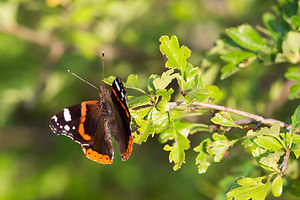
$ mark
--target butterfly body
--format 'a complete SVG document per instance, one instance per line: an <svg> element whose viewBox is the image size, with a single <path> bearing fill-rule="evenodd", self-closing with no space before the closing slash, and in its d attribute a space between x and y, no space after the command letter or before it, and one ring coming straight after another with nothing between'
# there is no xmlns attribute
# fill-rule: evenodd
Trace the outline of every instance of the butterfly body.
<svg viewBox="0 0 300 200"><path fill-rule="evenodd" d="M102 86L100 86L99 101L86 101L76 105L74 105L64 109L60 112L52 117L49 124L50 127L53 132L58 135L65 135L71 138L75 141L81 144L83 150L87 157L92 160L104 164L113 164L114 151L112 143L112 136L116 139L122 159L123 161L128 159L132 150L132 135L130 126L131 118L125 98L126 92L124 87L120 79L116 78L113 83L111 93Z"/></svg>

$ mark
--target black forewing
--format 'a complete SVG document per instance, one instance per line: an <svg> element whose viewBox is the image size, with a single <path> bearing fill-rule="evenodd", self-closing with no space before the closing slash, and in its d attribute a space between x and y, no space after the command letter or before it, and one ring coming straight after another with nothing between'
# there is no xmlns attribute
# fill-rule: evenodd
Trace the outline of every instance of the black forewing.
<svg viewBox="0 0 300 200"><path fill-rule="evenodd" d="M130 114L126 100L126 91L120 79L121 78L116 78L112 84L112 88L111 97L115 106L115 110L114 114L115 123L114 121L115 126L116 127L112 128L112 133L118 142L119 150L122 156L122 160L127 160L131 152L132 146L132 135L130 126L131 118Z"/></svg>

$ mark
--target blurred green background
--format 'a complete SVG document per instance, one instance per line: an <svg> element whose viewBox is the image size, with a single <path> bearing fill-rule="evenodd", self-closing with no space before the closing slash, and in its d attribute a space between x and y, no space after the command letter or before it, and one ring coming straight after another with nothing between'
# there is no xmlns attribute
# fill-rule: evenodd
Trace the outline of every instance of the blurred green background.
<svg viewBox="0 0 300 200"><path fill-rule="evenodd" d="M193 51L191 61L195 65L200 65L203 58L219 36L226 28L246 23L254 25L261 24L262 13L268 11L277 2L273 0L181 0L175 1L141 0L2 0L0 3L0 166L0 199L220 199L225 199L225 194L234 183L236 177L252 174L256 166L251 159L251 155L245 153L241 154L238 148L232 150L232 154L220 163L212 165L206 174L199 176L195 163L196 152L187 151L186 162L179 171L174 172L168 160L168 152L163 151L163 145L158 142L156 137L148 139L146 143L139 145L134 144L132 155L128 161L121 162L117 150L113 165L104 166L87 159L78 144L66 137L54 135L48 126L49 119L63 108L87 100L98 100L98 92L68 74L65 70L70 69L95 85L100 85L102 77L101 61L98 54L105 50L105 76L118 76L125 80L130 73L138 74L140 83L145 87L149 75L164 72L164 58L159 51L159 37L163 35L177 35L181 43L187 46ZM284 79L282 75L287 69L281 66L271 68L259 66L238 74L224 81L220 81L219 66L208 67L204 80L208 83L218 85L225 94L222 104L276 119L287 121L297 103L289 100L276 102L283 87ZM207 136L211 133L194 134L190 139L192 148L198 145L203 137ZM280 198L294 199L288 193ZM249 162L244 162L244 158L249 158Z"/></svg>

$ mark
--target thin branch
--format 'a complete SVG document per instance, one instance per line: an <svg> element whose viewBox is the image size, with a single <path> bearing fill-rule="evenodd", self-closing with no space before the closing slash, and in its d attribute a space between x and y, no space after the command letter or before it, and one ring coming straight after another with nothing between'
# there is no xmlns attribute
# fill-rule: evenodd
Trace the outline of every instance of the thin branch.
<svg viewBox="0 0 300 200"><path fill-rule="evenodd" d="M288 130L291 129L291 125L288 124L281 121L270 118L268 118L266 119L261 116L250 113L236 109L218 105L206 103L200 103L195 101L190 104L192 106L197 106L199 109L206 108L217 110L224 111L236 114L240 116L243 116L251 119L258 123L259 123L270 126L278 122L280 123L280 127L288 129ZM186 105L185 102L169 102L170 108L170 109L174 109L177 105L178 106ZM252 121L248 121L252 123L254 122Z"/></svg>

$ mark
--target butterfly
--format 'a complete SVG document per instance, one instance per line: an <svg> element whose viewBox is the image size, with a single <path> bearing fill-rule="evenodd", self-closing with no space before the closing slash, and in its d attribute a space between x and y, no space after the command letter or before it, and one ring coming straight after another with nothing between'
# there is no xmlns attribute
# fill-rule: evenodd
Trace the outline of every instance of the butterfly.
<svg viewBox="0 0 300 200"><path fill-rule="evenodd" d="M113 82L111 92L108 91L104 86L100 86L99 95L101 100L85 101L79 104L65 108L51 118L49 125L51 129L55 134L68 136L76 142L80 144L84 152L88 158L99 163L106 164L113 164L114 152L112 141L112 136L116 139L123 162L128 159L131 153L133 144L133 139L130 125L131 117L126 100L126 91L122 83L121 79L117 77Z"/></svg>

